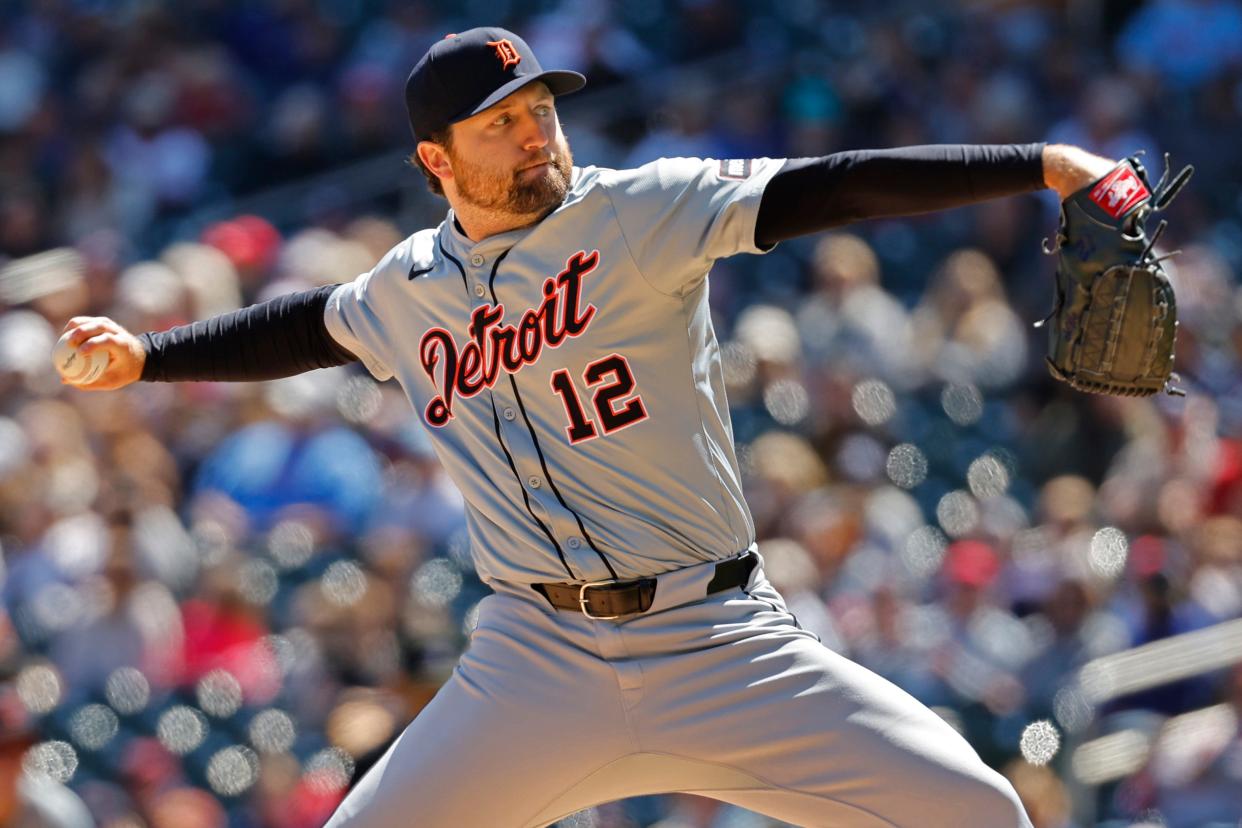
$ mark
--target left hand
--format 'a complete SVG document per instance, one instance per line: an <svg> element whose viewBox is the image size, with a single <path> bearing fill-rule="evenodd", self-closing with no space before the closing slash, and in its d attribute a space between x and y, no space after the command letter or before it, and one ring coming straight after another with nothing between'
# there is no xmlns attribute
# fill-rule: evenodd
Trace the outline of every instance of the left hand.
<svg viewBox="0 0 1242 828"><path fill-rule="evenodd" d="M1042 157L1045 183L1049 188L1056 190L1062 200L1106 175L1116 166L1118 162L1093 154L1074 146L1058 144L1050 144L1045 146Z"/></svg>

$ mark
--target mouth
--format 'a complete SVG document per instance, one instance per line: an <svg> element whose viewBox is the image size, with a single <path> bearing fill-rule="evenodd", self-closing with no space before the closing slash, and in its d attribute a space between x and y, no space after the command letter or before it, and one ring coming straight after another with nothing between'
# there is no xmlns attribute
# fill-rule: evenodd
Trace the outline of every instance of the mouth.
<svg viewBox="0 0 1242 828"><path fill-rule="evenodd" d="M544 160L536 162L520 169L519 172L526 172L534 170L538 170L550 166L551 159L544 159Z"/></svg>

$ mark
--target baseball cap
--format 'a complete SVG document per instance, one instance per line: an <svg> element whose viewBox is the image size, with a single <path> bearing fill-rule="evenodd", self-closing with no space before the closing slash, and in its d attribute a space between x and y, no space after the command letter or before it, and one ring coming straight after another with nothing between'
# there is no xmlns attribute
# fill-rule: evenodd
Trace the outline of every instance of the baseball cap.
<svg viewBox="0 0 1242 828"><path fill-rule="evenodd" d="M406 83L405 94L411 128L416 140L427 140L435 133L489 107L531 82L543 81L554 95L566 94L582 88L587 80L580 73L567 70L543 70L528 44L517 35L503 28L483 27L447 36L433 45L414 67Z"/></svg>

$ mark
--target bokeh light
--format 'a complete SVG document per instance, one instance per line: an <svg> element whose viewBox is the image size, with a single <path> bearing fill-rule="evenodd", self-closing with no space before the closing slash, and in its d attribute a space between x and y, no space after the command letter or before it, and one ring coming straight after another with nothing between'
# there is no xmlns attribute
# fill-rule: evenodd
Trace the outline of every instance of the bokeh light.
<svg viewBox="0 0 1242 828"><path fill-rule="evenodd" d="M896 398L891 388L882 380L874 379L866 379L855 385L851 394L851 403L855 412L864 423L871 426L879 426L889 421L897 411Z"/></svg>
<svg viewBox="0 0 1242 828"><path fill-rule="evenodd" d="M1020 750L1024 759L1032 765L1045 765L1052 760L1060 749L1060 736L1054 725L1045 719L1030 724L1023 730L1020 740Z"/></svg>
<svg viewBox="0 0 1242 828"><path fill-rule="evenodd" d="M226 718L236 713L244 700L241 685L232 674L222 669L215 669L203 676L196 685L196 697L200 708L207 713L218 718Z"/></svg>
<svg viewBox="0 0 1242 828"><path fill-rule="evenodd" d="M350 606L358 602L366 592L367 586L366 577L361 568L356 562L349 560L341 560L333 563L325 570L320 582L321 589L325 597L333 604L344 607Z"/></svg>
<svg viewBox="0 0 1242 828"><path fill-rule="evenodd" d="M309 786L322 793L334 793L345 789L349 784L355 769L354 759L345 751L337 747L330 747L319 751L307 760L303 772Z"/></svg>
<svg viewBox="0 0 1242 828"><path fill-rule="evenodd" d="M40 715L48 713L57 707L62 699L62 685L59 673L52 667L41 664L35 664L22 669L17 676L15 684L18 699L29 712Z"/></svg>
<svg viewBox="0 0 1242 828"><path fill-rule="evenodd" d="M108 706L100 704L88 704L74 712L69 721L69 731L73 741L83 748L94 751L102 748L116 736L119 726L116 714Z"/></svg>
<svg viewBox="0 0 1242 828"><path fill-rule="evenodd" d="M276 662L285 673L295 670L300 666L317 664L323 657L322 649L319 639L304 627L292 627L285 630L284 640L288 646L279 643L275 646L284 647L283 651L271 650L276 653ZM288 667L283 666L288 662Z"/></svg>
<svg viewBox="0 0 1242 828"><path fill-rule="evenodd" d="M955 538L962 537L972 532L979 523L979 510L977 501L967 492L960 490L955 490L944 495L939 501L936 508L937 520L948 536Z"/></svg>
<svg viewBox="0 0 1242 828"><path fill-rule="evenodd" d="M977 498L981 499L1000 496L1005 493L1010 483L1009 471L1000 460L989 453L981 456L972 461L967 472L967 480L970 491Z"/></svg>
<svg viewBox="0 0 1242 828"><path fill-rule="evenodd" d="M257 606L264 606L270 603L277 593L279 586L278 575L274 567L265 561L257 558L248 560L237 570L238 589L247 602Z"/></svg>
<svg viewBox="0 0 1242 828"><path fill-rule="evenodd" d="M1117 577L1124 571L1129 550L1128 540L1124 532L1114 527L1104 527L1093 534L1088 552L1087 561L1092 572L1101 578L1112 579Z"/></svg>
<svg viewBox="0 0 1242 828"><path fill-rule="evenodd" d="M276 754L286 752L292 747L297 734L296 725L288 713L278 709L268 709L257 714L248 726L248 734L251 742L261 753Z"/></svg>
<svg viewBox="0 0 1242 828"><path fill-rule="evenodd" d="M956 424L960 426L968 426L978 421L982 415L983 409L983 398L978 388L971 384L950 384L943 389L940 398L941 405L949 418Z"/></svg>
<svg viewBox="0 0 1242 828"><path fill-rule="evenodd" d="M297 652L294 644L286 635L276 634L270 634L264 637L264 644L273 657L279 670L284 674L288 674L297 662Z"/></svg>
<svg viewBox="0 0 1242 828"><path fill-rule="evenodd" d="M740 388L753 382L757 373L757 362L754 354L745 344L734 341L723 343L721 350L721 358L723 378L727 386L731 388Z"/></svg>
<svg viewBox="0 0 1242 828"><path fill-rule="evenodd" d="M272 558L280 568L287 570L297 569L306 563L314 552L314 536L310 528L300 521L287 520L279 523L271 530L268 540L268 549Z"/></svg>
<svg viewBox="0 0 1242 828"><path fill-rule="evenodd" d="M114 710L123 715L136 714L146 707L150 699L150 685L145 675L136 668L126 666L118 668L111 673L105 683L105 697Z"/></svg>
<svg viewBox="0 0 1242 828"><path fill-rule="evenodd" d="M213 566L219 564L228 558L233 549L233 539L228 528L217 520L206 518L200 518L193 523L190 528L190 534L199 556L201 564L205 566Z"/></svg>
<svg viewBox="0 0 1242 828"><path fill-rule="evenodd" d="M206 775L209 786L216 794L229 797L238 796L253 786L258 776L258 762L254 752L242 746L235 745L220 750L213 754L208 764Z"/></svg>
<svg viewBox="0 0 1242 828"><path fill-rule="evenodd" d="M765 388L763 395L764 407L778 424L792 426L804 421L809 411L809 397L805 388L800 382L790 379L782 379L772 383Z"/></svg>
<svg viewBox="0 0 1242 828"><path fill-rule="evenodd" d="M886 468L889 479L898 486L905 489L913 489L925 480L928 472L928 461L923 452L915 445L908 443L904 443L896 445L889 451Z"/></svg>
<svg viewBox="0 0 1242 828"><path fill-rule="evenodd" d="M463 581L461 573L455 565L444 559L433 559L422 565L415 573L412 582L413 596L418 603L431 607L445 607L461 592Z"/></svg>
<svg viewBox="0 0 1242 828"><path fill-rule="evenodd" d="M178 705L164 712L159 718L156 731L158 740L171 752L181 755L187 754L197 748L206 737L208 729L205 717L198 711L188 706Z"/></svg>
<svg viewBox="0 0 1242 828"><path fill-rule="evenodd" d="M35 745L26 752L22 763L23 771L32 775L43 775L62 783L67 783L74 776L79 764L78 754L69 743L59 740L50 740Z"/></svg>
<svg viewBox="0 0 1242 828"><path fill-rule="evenodd" d="M948 544L948 539L938 527L927 525L917 529L908 536L900 551L900 558L910 572L921 579L929 577L940 569Z"/></svg>

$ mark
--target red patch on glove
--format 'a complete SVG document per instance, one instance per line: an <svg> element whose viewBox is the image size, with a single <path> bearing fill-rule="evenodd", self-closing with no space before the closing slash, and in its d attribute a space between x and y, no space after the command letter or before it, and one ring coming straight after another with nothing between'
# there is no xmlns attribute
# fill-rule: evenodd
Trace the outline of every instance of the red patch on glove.
<svg viewBox="0 0 1242 828"><path fill-rule="evenodd" d="M1119 219L1144 200L1150 198L1151 194L1130 164L1124 162L1098 182L1089 193L1089 198L1115 219Z"/></svg>

